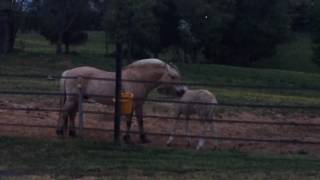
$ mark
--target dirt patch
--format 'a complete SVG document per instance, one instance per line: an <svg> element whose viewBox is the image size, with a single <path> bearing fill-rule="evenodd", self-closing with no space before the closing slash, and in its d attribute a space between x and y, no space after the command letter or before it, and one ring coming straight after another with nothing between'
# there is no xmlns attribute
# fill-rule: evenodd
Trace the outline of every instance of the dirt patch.
<svg viewBox="0 0 320 180"><path fill-rule="evenodd" d="M52 127L33 128L31 127L9 126L4 125L0 126L0 135L5 136L21 136L51 138L56 138L55 128L58 117L58 112L52 112L30 111L33 109L40 109L45 108L58 109L58 100L54 98L50 99L34 101L17 101L13 99L0 98L0 123L48 126ZM320 127L316 126L290 126L268 125L240 124L226 123L214 123L214 131L206 134L208 136L212 136L232 138L259 139L290 139L304 141L320 141ZM270 110L255 110L241 109L230 111L225 109L220 111L216 114L219 119L230 120L268 122L320 123L320 117L314 112L306 112L290 111L282 112ZM298 153L303 154L307 153L314 154L319 154L320 145L289 144L233 141L207 140L206 148L226 150L233 150L249 152L267 152L288 154L289 153ZM85 114L85 128L94 128L113 129L113 117L99 114ZM153 133L168 133L173 120L160 118L145 118L145 131ZM174 112L174 108L170 105L164 104L145 104L145 114L163 116L173 116ZM108 133L101 131L86 130L84 133L85 138L112 142L112 132ZM103 112L112 112L112 108L97 104L85 104L85 109ZM152 143L145 146L165 147L166 137L150 136ZM202 128L202 123L191 121L192 135L200 135ZM173 146L179 148L186 148L187 142L185 138L177 138ZM185 134L184 127L184 122L180 122L177 134ZM14 111L2 108L29 108L31 110ZM137 123L134 118L132 130L138 131ZM137 143L140 141L137 135L133 135L133 140ZM196 147L197 139L193 139L192 143L192 147ZM123 122L121 128L125 131L125 123Z"/></svg>

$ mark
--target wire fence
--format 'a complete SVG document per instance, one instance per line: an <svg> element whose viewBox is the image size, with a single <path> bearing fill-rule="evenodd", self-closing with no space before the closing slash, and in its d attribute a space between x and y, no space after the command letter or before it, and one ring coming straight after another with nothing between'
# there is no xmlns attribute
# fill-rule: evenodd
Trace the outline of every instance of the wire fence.
<svg viewBox="0 0 320 180"><path fill-rule="evenodd" d="M204 105L222 107L238 107L253 108L276 109L288 109L319 110L320 106L288 105L273 105L257 104L235 103L218 103L220 104L212 103L188 102L183 102L178 100L158 99L152 98L144 99L134 98L134 102L141 101L156 103L186 104ZM308 123L293 121L265 121L243 120L225 119L213 118L209 119L191 118L179 118L179 121L192 121L199 122L203 121L222 124L237 124L254 125L279 126L315 128L316 127L320 127L320 123ZM320 145L320 141L315 141L296 139L289 139L249 138L228 137L210 136L202 136L194 135L178 134L177 137L182 137L210 139L214 140L246 142L267 143L301 144L308 145ZM199 86L221 87L228 88L243 88L266 89L297 90L320 90L320 88L305 88L287 87L247 86L225 85L220 85L196 83L176 83L166 82L164 83L176 85ZM59 92L47 92L25 91L0 91L0 95L15 96L15 95L26 96L52 96L59 97L67 95L68 96L79 96L79 93L69 93L67 94ZM0 105L0 110L10 111L45 112L62 112L61 108L49 108L27 107L8 107ZM61 78L74 79L78 77L69 77L37 75L18 75L0 74L0 77L9 78L19 78L51 80L57 80ZM22 123L5 123L1 122L0 126L22 127L27 128L48 128L52 129L57 127L50 125L38 125ZM83 124L85 120L80 120L78 127L82 135L82 131L92 131L110 133L115 131L113 129L95 128L85 128ZM99 114L113 117L114 113L110 112L92 111L81 109L83 103L80 103L79 110L82 115L78 116L83 119L83 114ZM177 120L177 117L171 116L145 114L143 118L150 119ZM90 94L82 94L80 98L89 97L111 99L115 97L111 96L105 96ZM147 132L148 135L160 137L166 137L170 136L170 133L159 133ZM155 82L124 80L125 82L140 83L153 83ZM96 78L89 78L91 79L103 81L114 81L114 79ZM130 134L137 134L140 132L133 132ZM121 133L125 133L123 130Z"/></svg>

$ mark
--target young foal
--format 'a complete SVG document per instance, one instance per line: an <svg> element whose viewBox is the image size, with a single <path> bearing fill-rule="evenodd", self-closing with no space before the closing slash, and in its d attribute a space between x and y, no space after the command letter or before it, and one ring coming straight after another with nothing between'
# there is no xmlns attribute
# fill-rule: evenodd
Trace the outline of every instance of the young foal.
<svg viewBox="0 0 320 180"><path fill-rule="evenodd" d="M198 115L200 118L201 122L203 125L202 135L205 135L207 131L206 122L209 122L208 130L212 132L212 121L210 121L212 118L214 110L214 104L218 104L216 98L212 93L207 90L200 89L196 90L191 90L187 89L183 95L180 100L181 104L179 103L177 107L177 120L175 120L174 124L171 131L171 135L167 141L167 145L169 145L173 142L176 131L177 122L178 122L181 115L184 115L186 118L186 131L187 135L190 136L191 132L189 128L189 119L191 115ZM200 138L198 142L197 149L198 150L204 146L205 139L201 138ZM190 146L191 142L191 138L189 137L188 139L188 143Z"/></svg>

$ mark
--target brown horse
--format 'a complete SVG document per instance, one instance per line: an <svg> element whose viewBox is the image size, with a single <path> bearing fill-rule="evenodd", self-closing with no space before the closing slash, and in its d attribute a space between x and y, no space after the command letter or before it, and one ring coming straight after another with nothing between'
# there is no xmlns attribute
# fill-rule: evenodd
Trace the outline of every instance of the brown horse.
<svg viewBox="0 0 320 180"><path fill-rule="evenodd" d="M68 124L68 118L69 120L69 136L75 136L75 117L78 111L78 97L71 94L75 94L79 92L79 83L81 86L81 90L85 98L89 98L101 104L112 104L112 97L115 95L115 82L96 79L99 78L115 79L115 72L109 72L91 67L84 66L64 71L60 83L60 91L66 95L60 100L62 110L57 125L56 132L58 136L63 136ZM150 142L145 135L143 124L143 105L150 91L160 86L173 86L177 94L184 94L184 86L170 84L180 82L181 78L178 69L174 66L166 63L158 59L144 59L132 63L123 69L122 74L123 80L131 80L122 82L122 90L132 92L135 99L140 99L134 102L134 111L139 124L140 136L142 143ZM127 131L124 140L128 142L130 141L130 129L132 116L127 119ZM148 83L143 83L131 82L134 81L148 81ZM66 78L68 77L76 77L74 78ZM101 97L106 96L111 98Z"/></svg>

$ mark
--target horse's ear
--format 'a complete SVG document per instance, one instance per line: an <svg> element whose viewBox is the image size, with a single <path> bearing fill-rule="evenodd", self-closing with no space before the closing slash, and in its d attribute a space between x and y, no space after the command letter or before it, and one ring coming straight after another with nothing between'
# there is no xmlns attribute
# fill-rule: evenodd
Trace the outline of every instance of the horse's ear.
<svg viewBox="0 0 320 180"><path fill-rule="evenodd" d="M177 70L178 70L177 66L175 65L171 62L167 63L170 64L168 65Z"/></svg>

